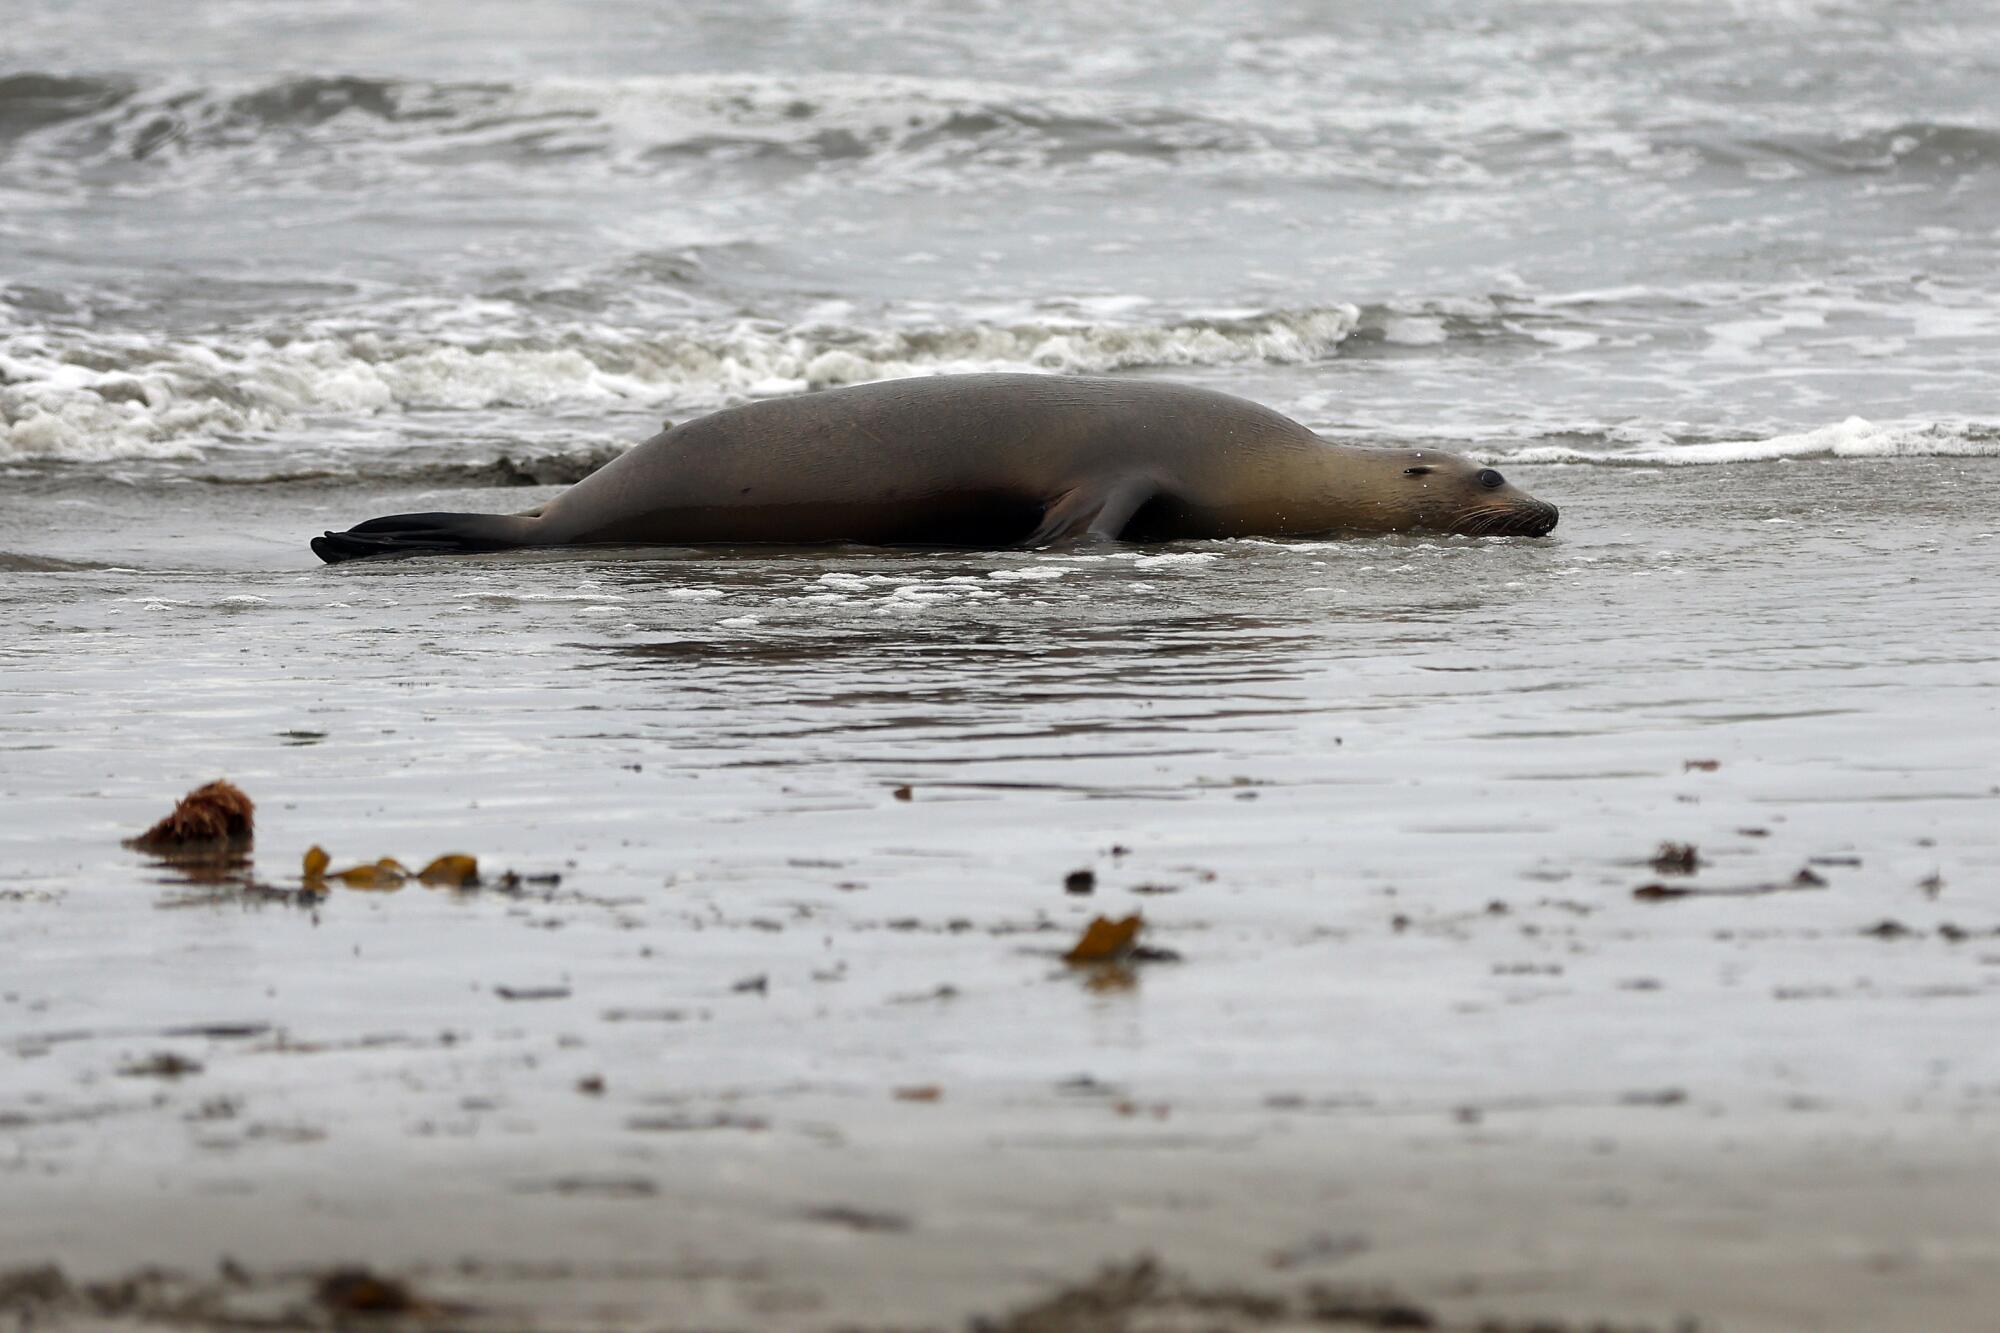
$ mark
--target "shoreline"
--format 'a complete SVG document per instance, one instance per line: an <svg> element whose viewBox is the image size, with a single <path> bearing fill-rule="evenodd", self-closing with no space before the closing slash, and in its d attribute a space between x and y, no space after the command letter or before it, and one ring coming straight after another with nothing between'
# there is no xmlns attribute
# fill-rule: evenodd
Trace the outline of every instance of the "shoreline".
<svg viewBox="0 0 2000 1333"><path fill-rule="evenodd" d="M450 1327L539 1329L722 1326L776 1329L959 1328L981 1315L1003 1328L1123 1328L1113 1320L1009 1324L1005 1318L1151 1254L1170 1278L1152 1289L1156 1316L1180 1307L1165 1294L1179 1280L1308 1308L1307 1289L1394 1297L1434 1321L1377 1327L1686 1329L1746 1333L1902 1327L1974 1333L2000 1293L2000 1240L1986 1223L1999 1173L1991 1133L1941 1149L1929 1141L1950 1117L1907 1116L1860 1128L1808 1113L1751 1123L1697 1105L1586 1113L1504 1112L1475 1120L1428 1114L1386 1129L1335 1115L1318 1127L1280 1121L1228 1144L1242 1118L1175 1111L1167 1122L1140 1123L1096 1107L1130 1137L1117 1148L1086 1132L1066 1145L995 1149L992 1117L946 1104L925 1108L932 1132L859 1132L839 1153L813 1143L679 1143L644 1167L576 1174L570 1190L520 1188L497 1209L482 1182L549 1169L544 1152L466 1142L444 1162L385 1161L350 1151L336 1167L263 1182L236 1200L165 1179L94 1191L69 1180L15 1196L56 1229L93 1233L42 1251L80 1281L155 1264L210 1276L172 1289L216 1302L209 1327L250 1312L309 1311L292 1325L326 1320L309 1280L357 1262L451 1311ZM0 1227L0 1250L35 1254L16 1205ZM1198 1327L1294 1326L1247 1306ZM739 1173L753 1162L762 1188L747 1188Z"/></svg>

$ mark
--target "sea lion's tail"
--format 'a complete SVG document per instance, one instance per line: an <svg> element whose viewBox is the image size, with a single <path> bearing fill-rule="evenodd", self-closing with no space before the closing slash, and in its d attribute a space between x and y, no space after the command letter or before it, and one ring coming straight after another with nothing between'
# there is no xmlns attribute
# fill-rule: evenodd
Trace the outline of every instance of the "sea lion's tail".
<svg viewBox="0 0 2000 1333"><path fill-rule="evenodd" d="M385 516L364 522L345 532L329 532L311 541L311 549L327 564L378 556L431 553L499 551L534 544L532 516L437 512Z"/></svg>

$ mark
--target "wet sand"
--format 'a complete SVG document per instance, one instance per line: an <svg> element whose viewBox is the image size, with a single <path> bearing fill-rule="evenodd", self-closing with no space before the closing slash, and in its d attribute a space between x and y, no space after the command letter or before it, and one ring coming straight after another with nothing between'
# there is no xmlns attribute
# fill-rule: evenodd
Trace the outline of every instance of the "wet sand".
<svg viewBox="0 0 2000 1333"><path fill-rule="evenodd" d="M2000 1078L1989 1033L2000 968L1993 731L2000 641L1987 609L2000 471L1973 460L1687 468L1509 468L1566 511L1554 541L1245 543L1056 555L833 552L583 553L317 569L301 535L372 513L492 495L187 484L176 505L48 478L0 496L0 528L37 518L35 548L7 573L0 803L0 1254L90 1283L156 1264L188 1275L137 1302L141 1312L325 1322L310 1276L352 1262L407 1281L452 1327L951 1327L1020 1309L1146 1253L1209 1294L1228 1286L1271 1298L1232 1305L1154 1293L1133 1328L1310 1323L1309 1285L1389 1290L1445 1328L1574 1326L1771 1330L1990 1327ZM252 883L203 884L118 846L193 785L220 775L260 802ZM318 842L340 863L461 851L552 884L297 897L300 855ZM1172 959L1111 973L1059 958L1092 915L1134 912ZM76 1295L12 1308L83 1327L107 1317ZM1692 875L1649 863L1664 841L1699 848Z"/></svg>
<svg viewBox="0 0 2000 1333"><path fill-rule="evenodd" d="M1925 1140L1944 1128L1917 1117L1857 1134L1835 1114L1756 1122L1716 1107L1497 1110L1470 1128L1449 1114L1282 1113L1175 1098L1169 1122L1136 1123L1102 1101L1028 1090L906 1111L829 1095L784 1098L784 1120L814 1132L715 1130L681 1136L581 1133L559 1150L492 1132L419 1155L397 1145L272 1149L174 1192L152 1175L89 1195L46 1185L15 1196L41 1213L40 1246L59 1236L73 1272L120 1273L160 1264L192 1275L165 1285L154 1309L191 1296L221 1311L324 1323L309 1284L337 1264L362 1261L454 1313L453 1326L492 1328L961 1328L972 1315L1002 1317L1088 1283L1100 1262L1156 1253L1188 1280L1310 1308L1315 1288L1397 1300L1446 1328L1793 1329L1981 1329L1993 1296L1992 1157ZM1254 1311L1200 1318L1168 1301L1145 1327L1264 1327ZM221 1277L216 1254L229 1255L248 1280Z"/></svg>

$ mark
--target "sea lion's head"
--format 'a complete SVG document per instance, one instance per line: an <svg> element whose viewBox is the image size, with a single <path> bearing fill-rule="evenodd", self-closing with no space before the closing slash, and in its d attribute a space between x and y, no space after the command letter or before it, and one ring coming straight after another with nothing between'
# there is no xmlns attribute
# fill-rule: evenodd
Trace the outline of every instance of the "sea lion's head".
<svg viewBox="0 0 2000 1333"><path fill-rule="evenodd" d="M1401 475L1390 480L1415 517L1411 526L1431 531L1473 536L1545 536L1556 527L1560 513L1554 505L1535 499L1511 484L1498 470L1450 453L1424 450L1400 452Z"/></svg>

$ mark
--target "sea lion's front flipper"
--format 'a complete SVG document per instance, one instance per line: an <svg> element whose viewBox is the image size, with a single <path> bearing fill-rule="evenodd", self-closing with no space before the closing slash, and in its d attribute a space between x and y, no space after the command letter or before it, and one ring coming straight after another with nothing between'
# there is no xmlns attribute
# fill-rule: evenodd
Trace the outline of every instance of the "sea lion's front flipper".
<svg viewBox="0 0 2000 1333"><path fill-rule="evenodd" d="M1083 483L1064 493L1046 509L1039 527L1021 544L1032 548L1088 540L1116 540L1136 512L1157 493L1151 480L1129 478L1108 482Z"/></svg>

